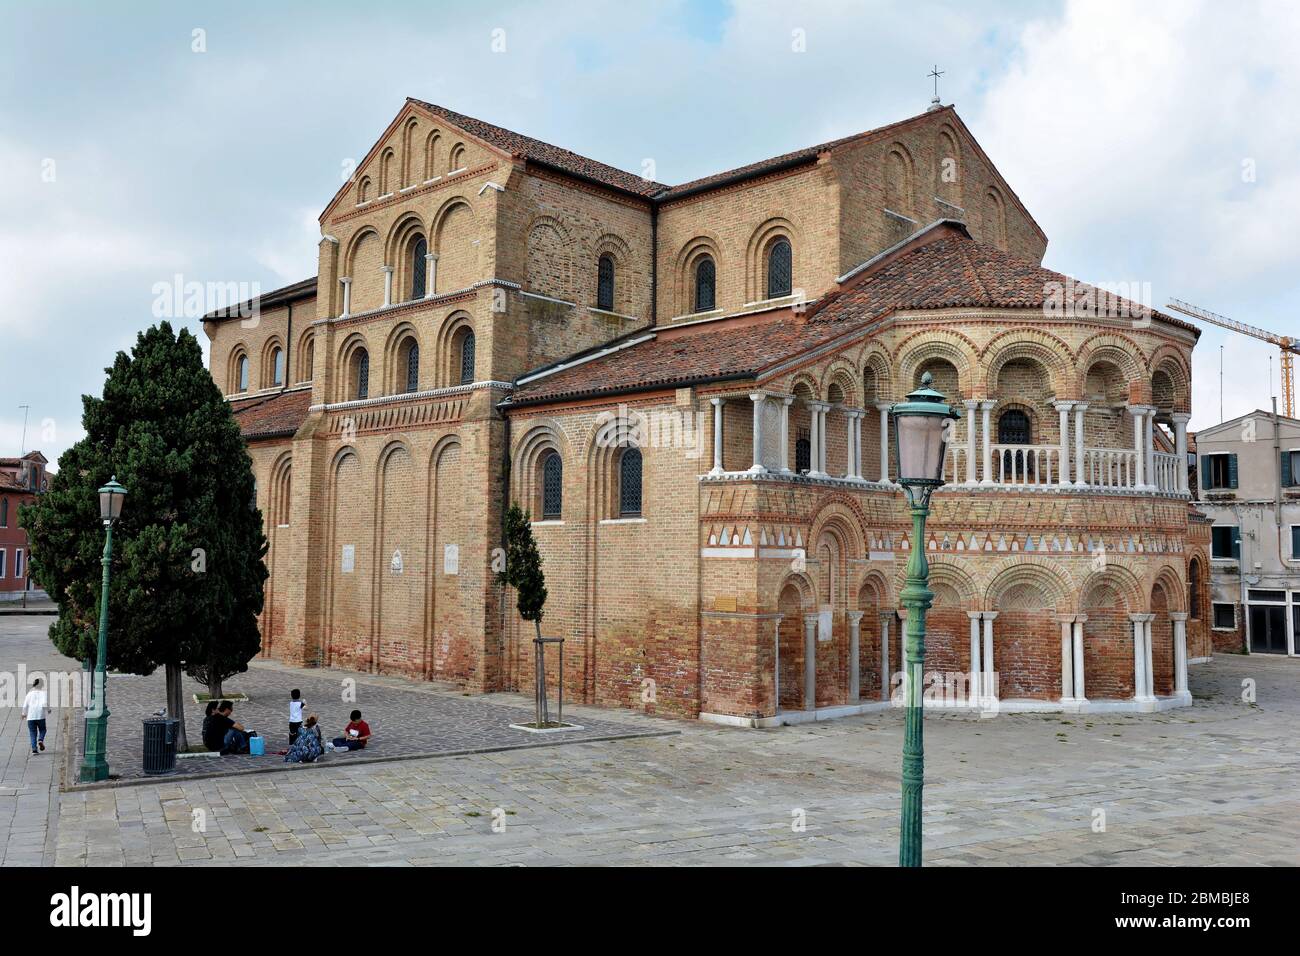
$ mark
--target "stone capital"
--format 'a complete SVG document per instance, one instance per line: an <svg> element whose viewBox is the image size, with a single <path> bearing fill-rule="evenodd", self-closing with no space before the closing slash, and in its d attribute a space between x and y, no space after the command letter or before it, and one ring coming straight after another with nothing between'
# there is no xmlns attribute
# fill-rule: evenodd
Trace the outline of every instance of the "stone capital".
<svg viewBox="0 0 1300 956"><path fill-rule="evenodd" d="M1146 622L1154 620L1155 615L1151 613L1130 613L1128 616L1131 622Z"/></svg>
<svg viewBox="0 0 1300 956"><path fill-rule="evenodd" d="M999 613L998 611L982 611L982 616L985 621L991 621L996 619Z"/></svg>
<svg viewBox="0 0 1300 956"><path fill-rule="evenodd" d="M972 620L979 620L983 617L983 612L977 611L967 611L968 618Z"/></svg>
<svg viewBox="0 0 1300 956"><path fill-rule="evenodd" d="M848 610L846 613L849 620L852 624L858 624L866 612L859 610Z"/></svg>
<svg viewBox="0 0 1300 956"><path fill-rule="evenodd" d="M1064 411L1069 412L1075 405L1079 403L1074 400L1057 400L1052 403L1054 408L1059 412Z"/></svg>
<svg viewBox="0 0 1300 956"><path fill-rule="evenodd" d="M1176 423L1186 424L1191 419L1191 414L1187 412L1172 412L1169 417L1172 421Z"/></svg>
<svg viewBox="0 0 1300 956"><path fill-rule="evenodd" d="M1171 621L1178 622L1186 622L1189 618L1189 612L1169 612L1168 616Z"/></svg>

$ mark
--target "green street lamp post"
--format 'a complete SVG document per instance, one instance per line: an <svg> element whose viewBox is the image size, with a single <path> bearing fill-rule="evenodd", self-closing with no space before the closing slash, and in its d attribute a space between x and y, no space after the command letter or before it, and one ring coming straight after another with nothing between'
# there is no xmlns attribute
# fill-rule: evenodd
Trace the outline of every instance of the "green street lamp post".
<svg viewBox="0 0 1300 956"><path fill-rule="evenodd" d="M126 490L113 476L109 483L98 490L101 518L106 528L106 537L102 560L101 602L96 663L90 713L85 722L85 739L83 760L80 771L80 782L104 781L110 775L106 754L107 721L109 714L106 699L106 670L110 569L113 525L120 516Z"/></svg>
<svg viewBox="0 0 1300 956"><path fill-rule="evenodd" d="M952 422L960 418L933 387L933 377L927 372L922 378L921 387L907 396L907 401L893 406L891 411L895 432L895 460L897 479L906 494L913 525L910 554L900 602L908 610L905 640L905 733L902 772L902 804L899 861L901 867L920 867L922 854L922 799L924 768L922 679L925 653L926 615L934 597L928 586L929 567L925 552L925 528L931 493L944 483L942 472Z"/></svg>

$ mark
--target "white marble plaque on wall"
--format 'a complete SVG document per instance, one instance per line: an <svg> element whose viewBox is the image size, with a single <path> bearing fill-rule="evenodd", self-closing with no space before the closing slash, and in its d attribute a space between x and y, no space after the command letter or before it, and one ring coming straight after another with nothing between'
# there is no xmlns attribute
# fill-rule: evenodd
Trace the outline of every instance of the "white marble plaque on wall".
<svg viewBox="0 0 1300 956"><path fill-rule="evenodd" d="M459 553L458 545L453 544L445 545L444 552L444 573L448 575L458 575Z"/></svg>
<svg viewBox="0 0 1300 956"><path fill-rule="evenodd" d="M355 545L342 545L341 568L342 573L350 573L354 571L355 567Z"/></svg>

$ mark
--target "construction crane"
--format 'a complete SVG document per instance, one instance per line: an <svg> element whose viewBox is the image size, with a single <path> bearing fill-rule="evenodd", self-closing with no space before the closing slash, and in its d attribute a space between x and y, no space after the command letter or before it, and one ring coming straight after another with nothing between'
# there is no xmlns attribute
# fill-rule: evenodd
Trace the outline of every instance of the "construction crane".
<svg viewBox="0 0 1300 956"><path fill-rule="evenodd" d="M1186 315L1278 346L1280 350L1280 375L1283 404L1286 417L1295 418L1295 395L1293 379L1294 356L1300 353L1300 341L1288 336L1279 335L1195 306L1181 300L1171 299L1166 307Z"/></svg>

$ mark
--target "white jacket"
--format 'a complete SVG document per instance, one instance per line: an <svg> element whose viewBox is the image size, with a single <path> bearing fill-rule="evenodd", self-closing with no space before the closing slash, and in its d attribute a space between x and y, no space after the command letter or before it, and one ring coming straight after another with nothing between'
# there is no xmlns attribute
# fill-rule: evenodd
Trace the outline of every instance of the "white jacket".
<svg viewBox="0 0 1300 956"><path fill-rule="evenodd" d="M46 718L47 696L44 690L33 688L26 696L22 708L22 715L29 720L40 720Z"/></svg>

